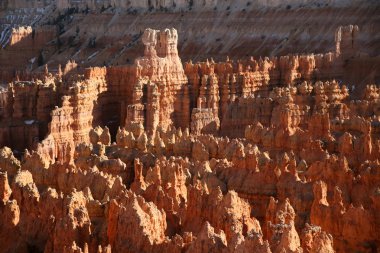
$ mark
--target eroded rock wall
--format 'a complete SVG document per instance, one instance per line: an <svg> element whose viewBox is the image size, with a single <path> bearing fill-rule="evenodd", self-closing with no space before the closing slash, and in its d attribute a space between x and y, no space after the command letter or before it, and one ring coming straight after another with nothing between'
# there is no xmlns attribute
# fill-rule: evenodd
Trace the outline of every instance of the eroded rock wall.
<svg viewBox="0 0 380 253"><path fill-rule="evenodd" d="M16 80L0 91L0 146L11 145L0 149L0 232L1 252L267 252L374 252L380 248L379 198L380 140L380 87L373 83L361 87L345 83L347 57L354 59L360 58L361 47L354 43L358 29L355 25L337 29L336 51L318 55L298 55L219 62L212 60L182 64L178 51L178 32L174 29L157 30L147 29L142 35L145 56L136 59L132 65L122 66L81 68L79 63L70 60L63 68L51 70L45 65L43 73L31 73L17 77L31 81ZM9 233L16 236L11 241Z"/></svg>

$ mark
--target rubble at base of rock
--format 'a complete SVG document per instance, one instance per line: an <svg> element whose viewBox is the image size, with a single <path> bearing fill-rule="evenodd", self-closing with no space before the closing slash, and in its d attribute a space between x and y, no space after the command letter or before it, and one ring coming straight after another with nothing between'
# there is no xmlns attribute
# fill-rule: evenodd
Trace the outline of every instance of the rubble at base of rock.
<svg viewBox="0 0 380 253"><path fill-rule="evenodd" d="M356 88L340 82L339 78L346 73L345 60L358 56L360 49L355 36L360 32L358 26L344 26L337 29L335 51L324 54L295 55L267 58L254 58L237 61L182 63L177 49L178 34L175 29L156 30L146 29L142 36L144 55L128 66L94 67L79 71L75 62L70 62L55 73L50 73L47 66L45 75L25 81L15 80L0 95L0 120L0 236L1 252L226 252L311 252L374 252L380 248L380 87L374 84ZM14 152L26 149L21 158ZM13 42L30 30L23 30Z"/></svg>

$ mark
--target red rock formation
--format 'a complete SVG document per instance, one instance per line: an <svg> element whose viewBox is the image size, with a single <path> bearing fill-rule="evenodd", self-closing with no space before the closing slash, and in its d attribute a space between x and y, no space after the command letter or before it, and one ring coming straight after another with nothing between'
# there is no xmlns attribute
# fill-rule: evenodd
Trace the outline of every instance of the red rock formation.
<svg viewBox="0 0 380 253"><path fill-rule="evenodd" d="M15 81L0 91L0 202L0 252L266 252L375 252L380 246L379 198L380 166L380 90L374 83L359 91L341 81L346 72L345 60L358 58L359 43L357 26L339 27L336 37L336 52L316 55L291 55L268 58L255 58L217 63L213 60L182 65L178 52L178 35L175 29L157 30L147 29L141 36L146 53L129 66L97 67L81 69L81 64L70 60L64 68L51 73L46 65L43 74L30 74L31 81ZM8 238L11 232L15 239Z"/></svg>
<svg viewBox="0 0 380 253"><path fill-rule="evenodd" d="M189 126L190 116L190 110L189 95L186 85L187 81L177 49L178 35L176 29L168 29L161 31L147 29L144 33L142 39L145 48L144 57L136 59L134 67L136 74L136 84L133 84L133 98L132 105L128 105L126 124L133 122L141 122L146 125L148 133L154 134L158 126L166 128L172 124L184 128Z"/></svg>
<svg viewBox="0 0 380 253"><path fill-rule="evenodd" d="M46 25L33 28L30 26L25 26L15 27L10 30L8 35L6 30L2 30L1 37L2 40L1 45L3 49L0 55L0 65L1 69L0 76L2 80L9 81L16 77L15 72L30 72L31 69L38 67L46 63L46 59L51 52L48 51L55 47L47 43L55 38L57 33L55 26ZM26 14L23 18L27 18ZM20 53L21 50L24 53Z"/></svg>

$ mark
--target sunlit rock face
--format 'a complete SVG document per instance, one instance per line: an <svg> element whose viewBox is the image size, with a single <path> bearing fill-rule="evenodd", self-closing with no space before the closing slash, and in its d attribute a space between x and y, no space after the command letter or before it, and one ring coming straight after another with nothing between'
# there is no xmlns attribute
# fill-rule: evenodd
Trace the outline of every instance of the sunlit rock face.
<svg viewBox="0 0 380 253"><path fill-rule="evenodd" d="M379 5L370 1L328 1L294 1L267 1L40 1L8 1L0 4L0 15L18 14L12 18L0 19L1 34L0 67L0 243L0 252L234 252L376 252L380 247L380 117L379 57L373 53L377 49L372 9ZM358 25L350 25L345 21L323 33L314 26L308 34L319 33L320 51L294 53L278 48L270 55L262 51L261 56L248 56L256 35L244 29L245 15L261 15L274 20L267 28L274 33L268 43L285 32L273 32L275 14L280 16L285 28L298 12L294 30L281 45L286 47L289 39L296 49L314 48L315 38L304 36L311 44L295 43L305 27L302 15L320 13L319 22L328 13L359 15L364 9L369 17L357 19ZM237 27L218 26L218 37L210 24L221 19ZM127 30L120 27L134 17ZM189 23L189 15L199 16ZM204 38L193 30L203 30ZM209 19L201 27L198 22Z"/></svg>

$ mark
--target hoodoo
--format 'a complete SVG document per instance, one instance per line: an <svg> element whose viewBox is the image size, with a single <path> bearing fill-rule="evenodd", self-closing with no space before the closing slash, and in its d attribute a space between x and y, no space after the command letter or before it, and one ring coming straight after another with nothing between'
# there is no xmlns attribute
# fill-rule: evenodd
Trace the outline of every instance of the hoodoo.
<svg viewBox="0 0 380 253"><path fill-rule="evenodd" d="M69 253L154 252L216 252L311 253L378 252L380 247L380 78L378 2L369 0L263 1L199 0L143 1L86 1L56 0L44 1L8 0L0 4L0 253L21 252Z"/></svg>

